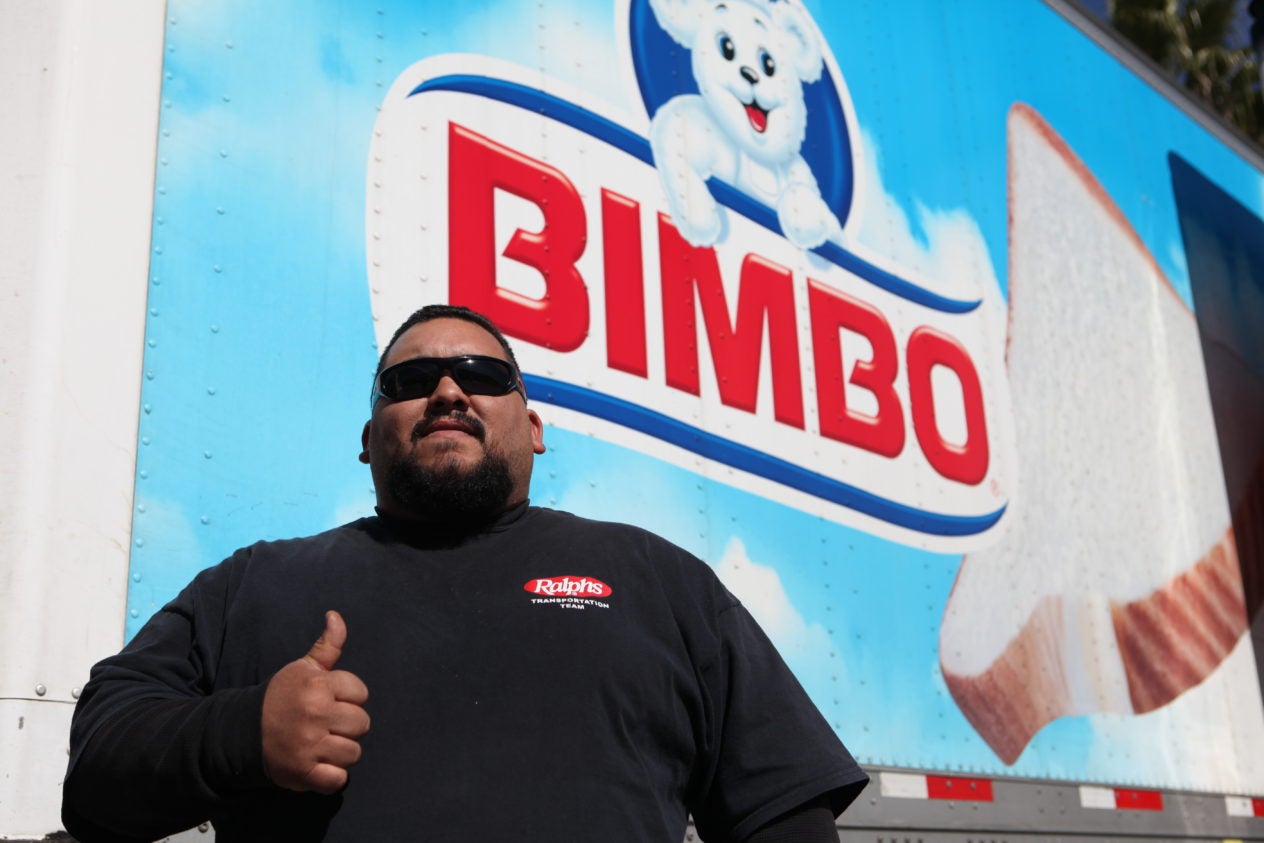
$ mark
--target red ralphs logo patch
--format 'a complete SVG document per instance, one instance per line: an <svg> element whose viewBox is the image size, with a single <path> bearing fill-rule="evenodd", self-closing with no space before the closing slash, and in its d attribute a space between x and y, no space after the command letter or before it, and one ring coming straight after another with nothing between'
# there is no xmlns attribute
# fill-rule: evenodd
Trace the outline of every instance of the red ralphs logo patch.
<svg viewBox="0 0 1264 843"><path fill-rule="evenodd" d="M571 575L561 575L552 577L532 579L523 585L524 590L532 594L556 597L586 597L595 598L606 597L612 594L612 588L600 580L591 577Z"/></svg>

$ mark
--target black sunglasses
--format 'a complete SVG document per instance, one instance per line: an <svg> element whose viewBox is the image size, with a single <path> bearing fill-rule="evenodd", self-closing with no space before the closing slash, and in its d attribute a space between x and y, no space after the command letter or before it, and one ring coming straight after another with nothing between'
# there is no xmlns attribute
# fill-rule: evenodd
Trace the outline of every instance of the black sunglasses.
<svg viewBox="0 0 1264 843"><path fill-rule="evenodd" d="M385 397L393 401L411 400L432 395L443 375L450 375L460 389L468 395L502 396L517 390L526 401L526 395L513 366L502 359L480 355L465 355L445 358L427 357L412 358L387 367L376 378L370 404L374 406L379 398Z"/></svg>

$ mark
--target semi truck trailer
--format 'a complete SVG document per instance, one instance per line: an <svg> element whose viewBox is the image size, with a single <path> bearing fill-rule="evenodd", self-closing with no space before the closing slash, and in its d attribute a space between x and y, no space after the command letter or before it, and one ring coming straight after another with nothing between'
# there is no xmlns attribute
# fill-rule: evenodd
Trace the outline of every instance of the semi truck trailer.
<svg viewBox="0 0 1264 843"><path fill-rule="evenodd" d="M5 129L0 144L0 407L0 839L56 839L70 718L92 664L117 650L198 572L252 541L312 534L373 512L372 478L356 458L378 351L415 307L444 301L486 312L514 343L529 398L547 425L530 492L534 504L649 527L706 560L759 621L821 711L874 779L839 823L840 838L873 841L1264 840L1261 582L1264 520L1264 160L1073 4L790 0L644 0L284 2L17 0L0 11ZM211 840L209 824L179 837Z"/></svg>

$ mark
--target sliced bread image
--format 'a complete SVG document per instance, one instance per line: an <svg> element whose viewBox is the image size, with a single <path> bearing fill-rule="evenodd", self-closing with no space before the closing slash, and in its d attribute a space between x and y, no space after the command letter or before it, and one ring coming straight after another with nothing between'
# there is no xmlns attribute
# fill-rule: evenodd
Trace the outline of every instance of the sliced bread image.
<svg viewBox="0 0 1264 843"><path fill-rule="evenodd" d="M1204 680L1224 660L1248 625L1196 322L1118 207L1072 150L1032 108L1018 103L1009 114L1009 327L1006 363L1011 385L1018 454L1018 482L1007 529L994 545L964 557L945 609L940 634L940 666L947 686L966 718L1005 764L1013 764L1041 728L1058 717L1099 712L1142 713L1164 705Z"/></svg>

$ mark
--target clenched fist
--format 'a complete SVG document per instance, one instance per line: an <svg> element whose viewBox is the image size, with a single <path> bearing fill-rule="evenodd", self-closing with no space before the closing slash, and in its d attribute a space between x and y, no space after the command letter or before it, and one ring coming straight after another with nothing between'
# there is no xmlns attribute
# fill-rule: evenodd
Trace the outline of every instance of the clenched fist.
<svg viewBox="0 0 1264 843"><path fill-rule="evenodd" d="M306 655L282 667L268 682L262 708L262 741L264 758L268 772L275 784L286 789L333 794L343 788L348 780L348 768L359 760L362 751L358 741L369 729L370 719L363 707L368 697L367 686L353 673L335 669L347 637L347 628L339 612L327 611L325 630Z"/></svg>

